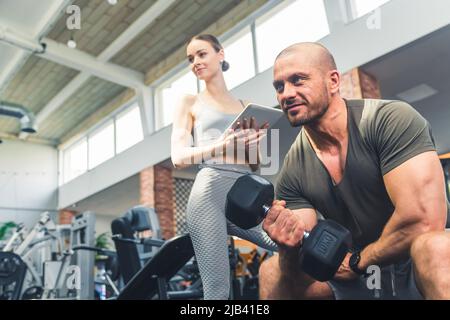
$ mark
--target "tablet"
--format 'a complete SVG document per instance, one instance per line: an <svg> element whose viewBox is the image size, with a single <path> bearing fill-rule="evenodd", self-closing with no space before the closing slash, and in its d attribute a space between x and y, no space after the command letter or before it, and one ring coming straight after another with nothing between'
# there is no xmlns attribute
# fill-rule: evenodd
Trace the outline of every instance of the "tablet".
<svg viewBox="0 0 450 320"><path fill-rule="evenodd" d="M279 121L281 117L284 117L283 111L279 109L274 108L255 104L249 104L233 121L227 129L231 129L236 125L238 121L242 121L245 117L249 122L251 117L254 117L259 127L265 122L268 122L269 126L268 129L270 129L273 125Z"/></svg>

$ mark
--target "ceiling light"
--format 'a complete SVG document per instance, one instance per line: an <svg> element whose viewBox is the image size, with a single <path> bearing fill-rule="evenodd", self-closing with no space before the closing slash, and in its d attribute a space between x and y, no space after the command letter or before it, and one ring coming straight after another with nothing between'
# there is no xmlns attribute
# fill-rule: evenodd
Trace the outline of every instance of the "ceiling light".
<svg viewBox="0 0 450 320"><path fill-rule="evenodd" d="M419 101L429 97L435 95L438 91L431 87L426 84L421 84L402 92L397 94L397 97L407 102L411 103Z"/></svg>
<svg viewBox="0 0 450 320"><path fill-rule="evenodd" d="M67 42L67 46L72 49L75 49L77 44L76 43L74 40L70 40Z"/></svg>
<svg viewBox="0 0 450 320"><path fill-rule="evenodd" d="M72 49L75 49L77 45L76 41L74 40L73 36L71 36L67 43L67 46Z"/></svg>
<svg viewBox="0 0 450 320"><path fill-rule="evenodd" d="M111 5L116 5L118 1L116 0L108 0L108 3Z"/></svg>

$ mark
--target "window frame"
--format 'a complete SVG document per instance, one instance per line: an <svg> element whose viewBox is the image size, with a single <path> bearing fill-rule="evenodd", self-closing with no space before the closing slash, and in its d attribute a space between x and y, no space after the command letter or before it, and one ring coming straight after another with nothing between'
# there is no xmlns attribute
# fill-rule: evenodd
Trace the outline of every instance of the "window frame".
<svg viewBox="0 0 450 320"><path fill-rule="evenodd" d="M387 0L387 1L368 11L360 15L358 15L357 6L357 0L346 0L346 6L351 18L349 22L354 21L363 17L369 14L385 5L391 1L392 0Z"/></svg>
<svg viewBox="0 0 450 320"><path fill-rule="evenodd" d="M75 179L85 173L89 171L88 165L89 149L88 145L87 136L83 136L70 145L62 151L61 161L62 163L61 175L62 177L61 185L65 184ZM73 170L71 170L67 171L67 157L70 152L77 147L83 143L86 143L86 165L85 170L81 173L72 177L68 178L68 173Z"/></svg>
<svg viewBox="0 0 450 320"><path fill-rule="evenodd" d="M264 72L270 69L270 67L266 67L263 69L261 69L262 65L262 59L261 55L263 50L258 50L259 45L258 41L258 35L257 30L259 26L263 25L276 16L282 11L290 6L295 4L298 1L306 1L304 0L287 0L280 4L281 5L276 6L271 10L265 13L254 19L254 34L255 42L254 44L257 57L258 65L259 72L257 74ZM326 37L331 34L332 30L332 26L331 26L328 18L327 5L326 0L319 0L323 2L322 3L324 11L323 12L325 16L325 21L328 31L329 32L318 39L313 41L318 41Z"/></svg>
<svg viewBox="0 0 450 320"><path fill-rule="evenodd" d="M155 85L154 96L155 106L154 110L155 114L155 131L157 131L168 126L173 123L164 124L164 113L163 109L164 107L163 90L170 86L174 82L192 72L188 69L189 65L187 62L184 62L178 66L167 73L165 77ZM196 88L198 94L200 91L200 81L196 78Z"/></svg>
<svg viewBox="0 0 450 320"><path fill-rule="evenodd" d="M88 146L88 171L92 170L103 163L115 157L116 156L115 151L115 120L114 118L110 118L103 122L101 126L96 127L96 129L91 131L87 136ZM92 136L94 136L105 129L109 126L111 125L112 123L113 133L113 152L112 156L98 163L93 166L91 166L91 161L90 149Z"/></svg>
<svg viewBox="0 0 450 320"><path fill-rule="evenodd" d="M114 152L115 152L114 156L115 156L127 150L140 142L144 140L145 137L143 127L143 121L141 111L141 107L137 101L134 101L136 102L127 105L127 107L116 113L114 117L114 142L115 140L114 147ZM140 126L141 136L140 140L128 146L122 150L118 152L117 145L117 136L118 138L117 122L120 118L125 116L135 110L137 108L140 121Z"/></svg>

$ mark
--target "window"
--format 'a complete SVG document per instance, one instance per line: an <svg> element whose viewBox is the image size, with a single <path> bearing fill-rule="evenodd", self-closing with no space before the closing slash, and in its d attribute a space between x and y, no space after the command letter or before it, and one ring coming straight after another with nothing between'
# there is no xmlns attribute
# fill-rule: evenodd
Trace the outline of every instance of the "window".
<svg viewBox="0 0 450 320"><path fill-rule="evenodd" d="M84 139L64 151L64 157L63 161L64 165L63 179L64 183L68 182L73 179L77 177L87 171L87 141L85 137Z"/></svg>
<svg viewBox="0 0 450 320"><path fill-rule="evenodd" d="M62 154L62 172L62 183L66 183L78 176L84 173L132 146L144 139L139 105L135 104L118 114L114 119L110 119L107 124L96 130L80 141L64 150Z"/></svg>
<svg viewBox="0 0 450 320"><path fill-rule="evenodd" d="M119 153L125 150L134 145L143 139L143 134L142 125L139 106L136 105L130 109L128 109L124 112L116 117L116 153Z"/></svg>
<svg viewBox="0 0 450 320"><path fill-rule="evenodd" d="M263 71L271 67L278 53L290 45L298 42L309 41L316 41L329 34L329 28L325 9L323 1L315 0L316 1L306 0L297 0L275 13L271 12L261 18L256 20L256 35L259 69L259 71Z"/></svg>
<svg viewBox="0 0 450 320"><path fill-rule="evenodd" d="M97 131L89 136L89 169L91 169L114 156L114 124L111 120L107 125Z"/></svg>
<svg viewBox="0 0 450 320"><path fill-rule="evenodd" d="M245 81L256 75L255 74L252 39L251 33L249 28L245 28L244 34L241 33L223 44L225 53L225 59L230 65L229 70L224 73L224 77L227 84L228 89L232 89Z"/></svg>
<svg viewBox="0 0 450 320"><path fill-rule="evenodd" d="M390 1L391 0L369 0L371 1L363 0L352 0L352 7L353 15L355 19L360 17L376 9L386 3Z"/></svg>
<svg viewBox="0 0 450 320"><path fill-rule="evenodd" d="M170 81L168 85L164 85L158 90L157 97L158 108L160 113L158 117L158 124L162 124L157 127L163 127L168 125L172 123L173 119L173 115L176 104L183 94L197 94L198 91L197 86L197 79L193 73L189 70L190 71L184 71L176 76Z"/></svg>

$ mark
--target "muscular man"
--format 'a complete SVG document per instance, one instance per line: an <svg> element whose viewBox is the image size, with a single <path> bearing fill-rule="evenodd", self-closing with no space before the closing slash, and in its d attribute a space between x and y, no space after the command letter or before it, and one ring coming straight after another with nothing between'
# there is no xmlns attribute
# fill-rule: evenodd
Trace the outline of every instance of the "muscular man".
<svg viewBox="0 0 450 320"><path fill-rule="evenodd" d="M260 295L262 299L323 299L327 298L346 299L394 298L405 299L450 299L450 233L446 233L447 207L444 177L429 125L425 119L406 103L398 101L368 100L345 100L339 95L340 79L333 57L325 47L315 43L300 43L289 47L281 52L275 62L273 83L279 103L292 126L303 126L297 138L286 157L276 185L276 200L262 227L279 246L279 253L263 264L260 270ZM328 282L317 282L299 270L299 253L304 230L311 230L316 223L318 216L335 220L352 232L354 248L346 257L334 279ZM367 267L375 265L381 268L381 290L371 290L367 285Z"/></svg>

